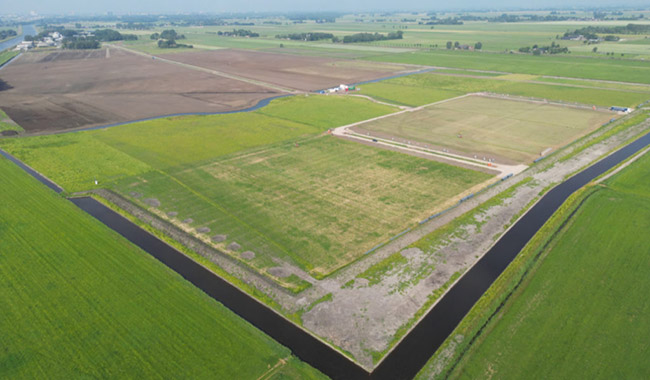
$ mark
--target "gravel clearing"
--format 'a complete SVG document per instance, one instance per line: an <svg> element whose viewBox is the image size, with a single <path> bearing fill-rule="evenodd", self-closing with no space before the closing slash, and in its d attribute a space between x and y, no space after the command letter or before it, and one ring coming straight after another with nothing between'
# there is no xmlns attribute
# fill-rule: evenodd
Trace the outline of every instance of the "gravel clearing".
<svg viewBox="0 0 650 380"><path fill-rule="evenodd" d="M241 254L242 259L251 260L255 258L255 253L251 251L246 251Z"/></svg>
<svg viewBox="0 0 650 380"><path fill-rule="evenodd" d="M144 199L144 203L152 207L160 207L161 204L159 200L155 198L146 198L148 199Z"/></svg>
<svg viewBox="0 0 650 380"><path fill-rule="evenodd" d="M186 218L188 219L185 219L181 222L185 224L190 224L194 222L195 221L191 218Z"/></svg>
<svg viewBox="0 0 650 380"><path fill-rule="evenodd" d="M199 233L208 233L210 232L210 228L206 227L202 227L195 230Z"/></svg>
<svg viewBox="0 0 650 380"><path fill-rule="evenodd" d="M241 245L235 242L231 242L227 247L227 249L234 251L237 251L241 249Z"/></svg>
<svg viewBox="0 0 650 380"><path fill-rule="evenodd" d="M167 215L171 217L176 217L178 214L178 212L172 211L170 212L168 212Z"/></svg>
<svg viewBox="0 0 650 380"><path fill-rule="evenodd" d="M211 240L214 242L222 242L226 240L227 236L225 235L216 235L211 238Z"/></svg>

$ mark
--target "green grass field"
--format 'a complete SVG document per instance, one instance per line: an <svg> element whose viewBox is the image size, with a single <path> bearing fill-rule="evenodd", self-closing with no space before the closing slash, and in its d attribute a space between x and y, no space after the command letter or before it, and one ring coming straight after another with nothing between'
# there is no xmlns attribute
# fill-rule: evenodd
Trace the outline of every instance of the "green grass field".
<svg viewBox="0 0 650 380"><path fill-rule="evenodd" d="M3 50L5 51L0 51L0 66L19 54L19 52L18 51L10 50Z"/></svg>
<svg viewBox="0 0 650 380"><path fill-rule="evenodd" d="M361 86L361 93L386 101L413 106L419 106L458 96L466 93L479 92L489 92L547 99L549 100L603 106L609 106L616 105L634 107L638 104L650 99L650 93L645 86L633 86L600 82L570 81L544 78L544 81L553 83L531 83L525 81L539 81L539 76L516 74L490 77L482 76L477 78L469 77L440 75L435 73L430 73L397 78ZM466 72L467 75L477 75L471 72ZM610 87L625 87L623 88L608 88Z"/></svg>
<svg viewBox="0 0 650 380"><path fill-rule="evenodd" d="M224 249L234 241L242 246L241 251L250 250L257 254L251 265L263 270L278 265L272 259L279 258L319 276L325 275L359 257L366 251L434 212L462 192L489 179L489 175L341 140L329 135L300 141L298 145L285 143L223 157L207 164L170 173L152 172L123 179L115 187L127 197L132 191L141 194L141 199L156 198L161 202L160 212L179 212L172 220L182 226L195 228L208 227L211 234L227 235L227 240L218 245ZM181 221L188 218L194 220L188 225Z"/></svg>
<svg viewBox="0 0 650 380"><path fill-rule="evenodd" d="M578 78L607 80L650 84L650 61L642 61L623 59L608 59L588 57L579 57L568 55L540 56L513 54L496 54L488 53L435 50L437 51L394 54L368 57L369 60L457 68L485 70Z"/></svg>
<svg viewBox="0 0 650 380"><path fill-rule="evenodd" d="M450 378L551 378L555 379L588 378L644 378L650 369L646 356L650 348L647 337L650 333L650 312L647 301L650 284L647 274L650 269L648 258L650 219L650 181L647 174L650 167L650 155L646 155L607 181L606 186L593 189L585 202L561 232L553 239L523 283L466 353L452 374ZM420 374L420 378L430 378L433 368L431 364Z"/></svg>
<svg viewBox="0 0 650 380"><path fill-rule="evenodd" d="M0 319L0 377L16 379L51 378L232 378L257 379L283 359L288 359L285 365L271 373L269 378L285 378L286 374L300 378L325 378L320 373L292 357L289 351L184 280L178 275L64 199L56 195L7 160L0 158L0 233L0 306L3 310Z"/></svg>
<svg viewBox="0 0 650 380"><path fill-rule="evenodd" d="M165 170L174 167L188 167L243 150L288 140L299 139L325 132L329 128L390 113L396 109L358 98L314 95L309 97L292 97L273 100L269 106L255 112L224 115L175 117L148 121L102 130L67 134L1 140L0 146L20 158L70 192L94 189L94 181L98 179L100 188L118 179L156 169Z"/></svg>
<svg viewBox="0 0 650 380"><path fill-rule="evenodd" d="M0 109L0 132L9 130L20 131L24 131L24 129L20 126L11 120L5 112Z"/></svg>
<svg viewBox="0 0 650 380"><path fill-rule="evenodd" d="M153 211L209 242L214 235L227 235L227 240L216 245L239 258L242 251L252 250L257 256L248 263L263 272L277 265L273 259L281 259L319 276L323 276L359 257L368 250L449 203L450 199L488 179L489 175L344 141L322 135L329 128L386 114L397 109L356 97L310 95L277 99L257 112L225 115L169 118L149 121L97 131L1 140L1 146L60 185L68 192L88 190L97 187L115 189L145 207L144 199L156 198L162 205ZM275 276L278 282L293 289L299 289L304 285L294 277L282 278ZM239 251L229 250L226 246L235 241L243 247ZM170 218L165 213L178 212L177 216ZM141 198L133 197L132 192L142 194ZM208 227L210 232L196 231Z"/></svg>
<svg viewBox="0 0 650 380"><path fill-rule="evenodd" d="M362 129L429 144L441 148L446 148L467 155L494 158L499 162L514 163L527 163L540 156L541 152L548 148L560 147L597 128L612 118L615 114L553 105L476 96L469 96L427 107L421 110L406 113L360 125Z"/></svg>

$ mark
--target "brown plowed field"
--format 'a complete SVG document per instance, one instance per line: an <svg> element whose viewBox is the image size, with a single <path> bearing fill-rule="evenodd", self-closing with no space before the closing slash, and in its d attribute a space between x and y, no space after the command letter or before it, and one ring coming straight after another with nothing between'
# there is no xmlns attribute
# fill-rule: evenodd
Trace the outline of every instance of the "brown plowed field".
<svg viewBox="0 0 650 380"><path fill-rule="evenodd" d="M0 90L0 108L28 132L54 131L121 122L175 113L218 112L235 110L249 107L261 100L279 94L271 90L252 84L162 62L112 48L109 55L102 49L90 51L31 52L24 54L0 71L0 80L7 83Z"/></svg>
<svg viewBox="0 0 650 380"><path fill-rule="evenodd" d="M345 84L355 83L389 76L402 72L414 70L398 64L332 59L285 54L229 49L208 51L175 53L160 56L175 61L265 82L281 86L304 91L312 91Z"/></svg>

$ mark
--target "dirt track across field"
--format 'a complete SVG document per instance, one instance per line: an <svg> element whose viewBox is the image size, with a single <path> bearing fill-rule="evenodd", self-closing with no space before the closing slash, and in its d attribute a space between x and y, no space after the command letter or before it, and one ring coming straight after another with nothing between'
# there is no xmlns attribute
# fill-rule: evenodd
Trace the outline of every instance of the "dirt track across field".
<svg viewBox="0 0 650 380"><path fill-rule="evenodd" d="M161 55L165 59L239 76L294 89L305 91L311 91L333 87L342 84L351 84L393 75L415 70L411 67L397 64L321 58L316 57L230 49L223 49L210 51L174 53Z"/></svg>
<svg viewBox="0 0 650 380"><path fill-rule="evenodd" d="M57 131L122 122L175 113L224 112L247 108L266 98L279 95L278 91L248 83L157 61L117 49L89 51L30 52L22 55L0 72L0 77L7 85L0 92L0 105L3 110L29 133Z"/></svg>

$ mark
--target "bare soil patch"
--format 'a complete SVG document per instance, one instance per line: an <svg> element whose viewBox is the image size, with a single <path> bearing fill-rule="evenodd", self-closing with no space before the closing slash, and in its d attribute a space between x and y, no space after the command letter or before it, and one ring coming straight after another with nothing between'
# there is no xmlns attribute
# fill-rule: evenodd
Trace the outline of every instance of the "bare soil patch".
<svg viewBox="0 0 650 380"><path fill-rule="evenodd" d="M221 112L247 108L266 98L277 95L275 91L255 85L155 60L113 48L108 59L105 49L91 51L30 52L22 55L0 72L0 78L5 84L0 91L0 103L7 114L28 132L56 131L123 122L176 113Z"/></svg>
<svg viewBox="0 0 650 380"><path fill-rule="evenodd" d="M160 56L167 59L243 77L304 91L312 91L349 83L355 83L384 77L411 70L405 66L394 64L360 62L345 60L264 52L229 49L190 52L167 54Z"/></svg>

